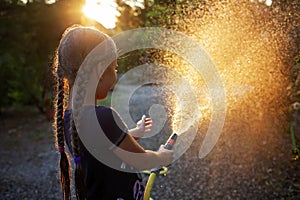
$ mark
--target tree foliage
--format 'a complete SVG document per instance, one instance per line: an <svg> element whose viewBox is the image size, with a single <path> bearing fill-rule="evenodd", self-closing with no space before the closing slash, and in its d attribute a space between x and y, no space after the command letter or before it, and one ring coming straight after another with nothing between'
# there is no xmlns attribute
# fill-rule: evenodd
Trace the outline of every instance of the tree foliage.
<svg viewBox="0 0 300 200"><path fill-rule="evenodd" d="M42 105L43 101L51 90L53 82L50 76L51 72L51 59L58 44L61 35L65 28L70 25L76 23L80 23L80 14L81 2L73 0L65 1L61 0L54 4L47 4L41 1L29 1L31 3L23 4L18 1L2 1L0 5L0 38L1 42L0 51L0 81L1 79L0 93L1 97L0 102L0 108L13 105L36 104L42 111Z"/></svg>
<svg viewBox="0 0 300 200"><path fill-rule="evenodd" d="M118 8L117 8L120 13L116 27L116 32L120 32L137 28L146 26L145 25L146 23L145 19L146 11L145 7L143 8L135 6L132 7L122 0L117 0L116 2L118 6ZM139 50L131 52L118 59L118 63L119 67L118 70L121 74L136 66L143 64L143 60L142 60L144 52L144 50Z"/></svg>
<svg viewBox="0 0 300 200"><path fill-rule="evenodd" d="M1 42L0 51L0 94L2 98L0 100L0 108L14 105L35 104L42 109L43 100L50 94L53 84L51 76L51 59L58 44L61 35L65 28L73 24L80 23L87 24L87 19L82 17L81 8L85 0L58 0L52 4L47 4L42 0L31 0L25 4L18 0L5 0L0 2L0 38ZM111 35L119 32L140 27L151 26L155 26L169 28L180 31L186 29L184 21L185 17L189 15L188 11L201 10L196 8L199 4L206 5L212 4L215 1L207 0L196 1L172 0L143 0L143 6L130 6L123 0L116 0L120 14L118 18L117 27L113 30L107 30L98 23L92 21L92 25ZM125 72L132 67L149 62L153 62L163 56L163 52L153 51L140 51L131 52L119 60L119 72ZM282 10L288 9L287 5L296 2L283 0L274 0L273 4L280 5ZM199 18L203 13L199 12ZM294 30L299 32L299 28Z"/></svg>

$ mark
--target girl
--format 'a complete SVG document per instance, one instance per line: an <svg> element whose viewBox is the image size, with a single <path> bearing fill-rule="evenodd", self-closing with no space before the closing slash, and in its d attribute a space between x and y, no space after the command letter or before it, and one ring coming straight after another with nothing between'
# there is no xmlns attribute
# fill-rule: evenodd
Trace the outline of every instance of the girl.
<svg viewBox="0 0 300 200"><path fill-rule="evenodd" d="M101 162L94 157L83 144L78 135L75 125L71 107L72 103L72 93L77 73L86 56L98 45L105 40L110 38L105 34L89 27L73 26L66 30L63 34L54 59L53 70L57 81L56 115L54 126L58 151L60 152L60 164L61 186L63 194L63 199L71 199L70 184L71 178L69 157L65 151L65 142L70 152L74 158L75 166L75 189L77 199L112 199L117 200L143 199L143 194L144 188L141 182L141 178L139 173L133 173L125 172L121 169L127 164L137 170L147 169L170 164L173 159L173 151L167 150L161 147L157 152L143 149L136 141L137 138L143 137L143 135L151 130L152 120L143 116L135 129L129 130L120 117L113 109L102 106L93 106L96 112L97 119L104 133L97 132L97 134L104 134L114 146L113 148L103 147L104 151L109 153L112 160L120 165L120 169L113 168ZM106 69L100 78L98 83L94 100L105 98L116 80L116 74L117 62L115 59ZM142 153L138 162L129 156L124 156L124 150L135 153ZM69 97L68 101L64 98L67 90ZM114 45L110 45L110 49L114 49L116 55L116 49Z"/></svg>

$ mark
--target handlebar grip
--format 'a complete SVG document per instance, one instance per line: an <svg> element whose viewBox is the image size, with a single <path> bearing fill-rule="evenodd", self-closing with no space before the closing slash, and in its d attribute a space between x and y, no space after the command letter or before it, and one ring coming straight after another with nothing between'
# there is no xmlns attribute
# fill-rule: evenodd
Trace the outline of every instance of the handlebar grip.
<svg viewBox="0 0 300 200"><path fill-rule="evenodd" d="M165 144L165 149L171 150L173 147L175 143L178 136L176 133L173 133L169 138Z"/></svg>

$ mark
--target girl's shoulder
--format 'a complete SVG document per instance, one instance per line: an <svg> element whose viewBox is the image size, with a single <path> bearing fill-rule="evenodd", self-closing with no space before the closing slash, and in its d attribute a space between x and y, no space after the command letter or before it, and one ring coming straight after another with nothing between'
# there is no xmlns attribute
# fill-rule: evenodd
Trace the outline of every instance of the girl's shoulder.
<svg viewBox="0 0 300 200"><path fill-rule="evenodd" d="M106 115L114 115L119 116L118 112L114 109L112 107L100 106L96 106L96 109L95 107L97 114Z"/></svg>
<svg viewBox="0 0 300 200"><path fill-rule="evenodd" d="M98 105L100 106L95 106L96 111L110 111L113 109L110 107L104 106Z"/></svg>
<svg viewBox="0 0 300 200"><path fill-rule="evenodd" d="M113 126L117 125L126 132L127 132L127 128L128 130L126 123L125 123L120 115L114 108L110 107L100 106L96 106L96 114L98 118L99 121L102 122L109 124L110 124Z"/></svg>
<svg viewBox="0 0 300 200"><path fill-rule="evenodd" d="M90 113L96 111L97 115L105 115L110 114L111 116L112 112L114 112L112 108L103 106L97 106L93 107L95 108L94 110L92 106L88 106L84 108L84 112L86 113ZM72 113L72 109L66 109L64 112L64 116L65 118L69 118Z"/></svg>
<svg viewBox="0 0 300 200"><path fill-rule="evenodd" d="M96 111L96 114L99 120L99 118L114 119L121 119L121 118L119 114L116 110L111 107L101 106L95 106L94 109L90 106L86 106L84 110L86 115L90 115L91 113ZM64 117L65 119L69 119L72 113L72 111L71 109L67 109L66 111L65 109Z"/></svg>

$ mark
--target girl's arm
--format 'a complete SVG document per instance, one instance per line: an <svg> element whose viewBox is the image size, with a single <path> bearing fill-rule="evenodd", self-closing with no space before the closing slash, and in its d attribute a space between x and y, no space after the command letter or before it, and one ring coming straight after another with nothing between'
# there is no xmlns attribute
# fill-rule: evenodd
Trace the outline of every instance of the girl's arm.
<svg viewBox="0 0 300 200"><path fill-rule="evenodd" d="M152 169L153 168L170 165L173 160L173 150L168 150L163 148L163 144L158 151L144 150L131 135L127 134L126 136L117 148L115 148L114 153L126 163L132 166L138 170Z"/></svg>

